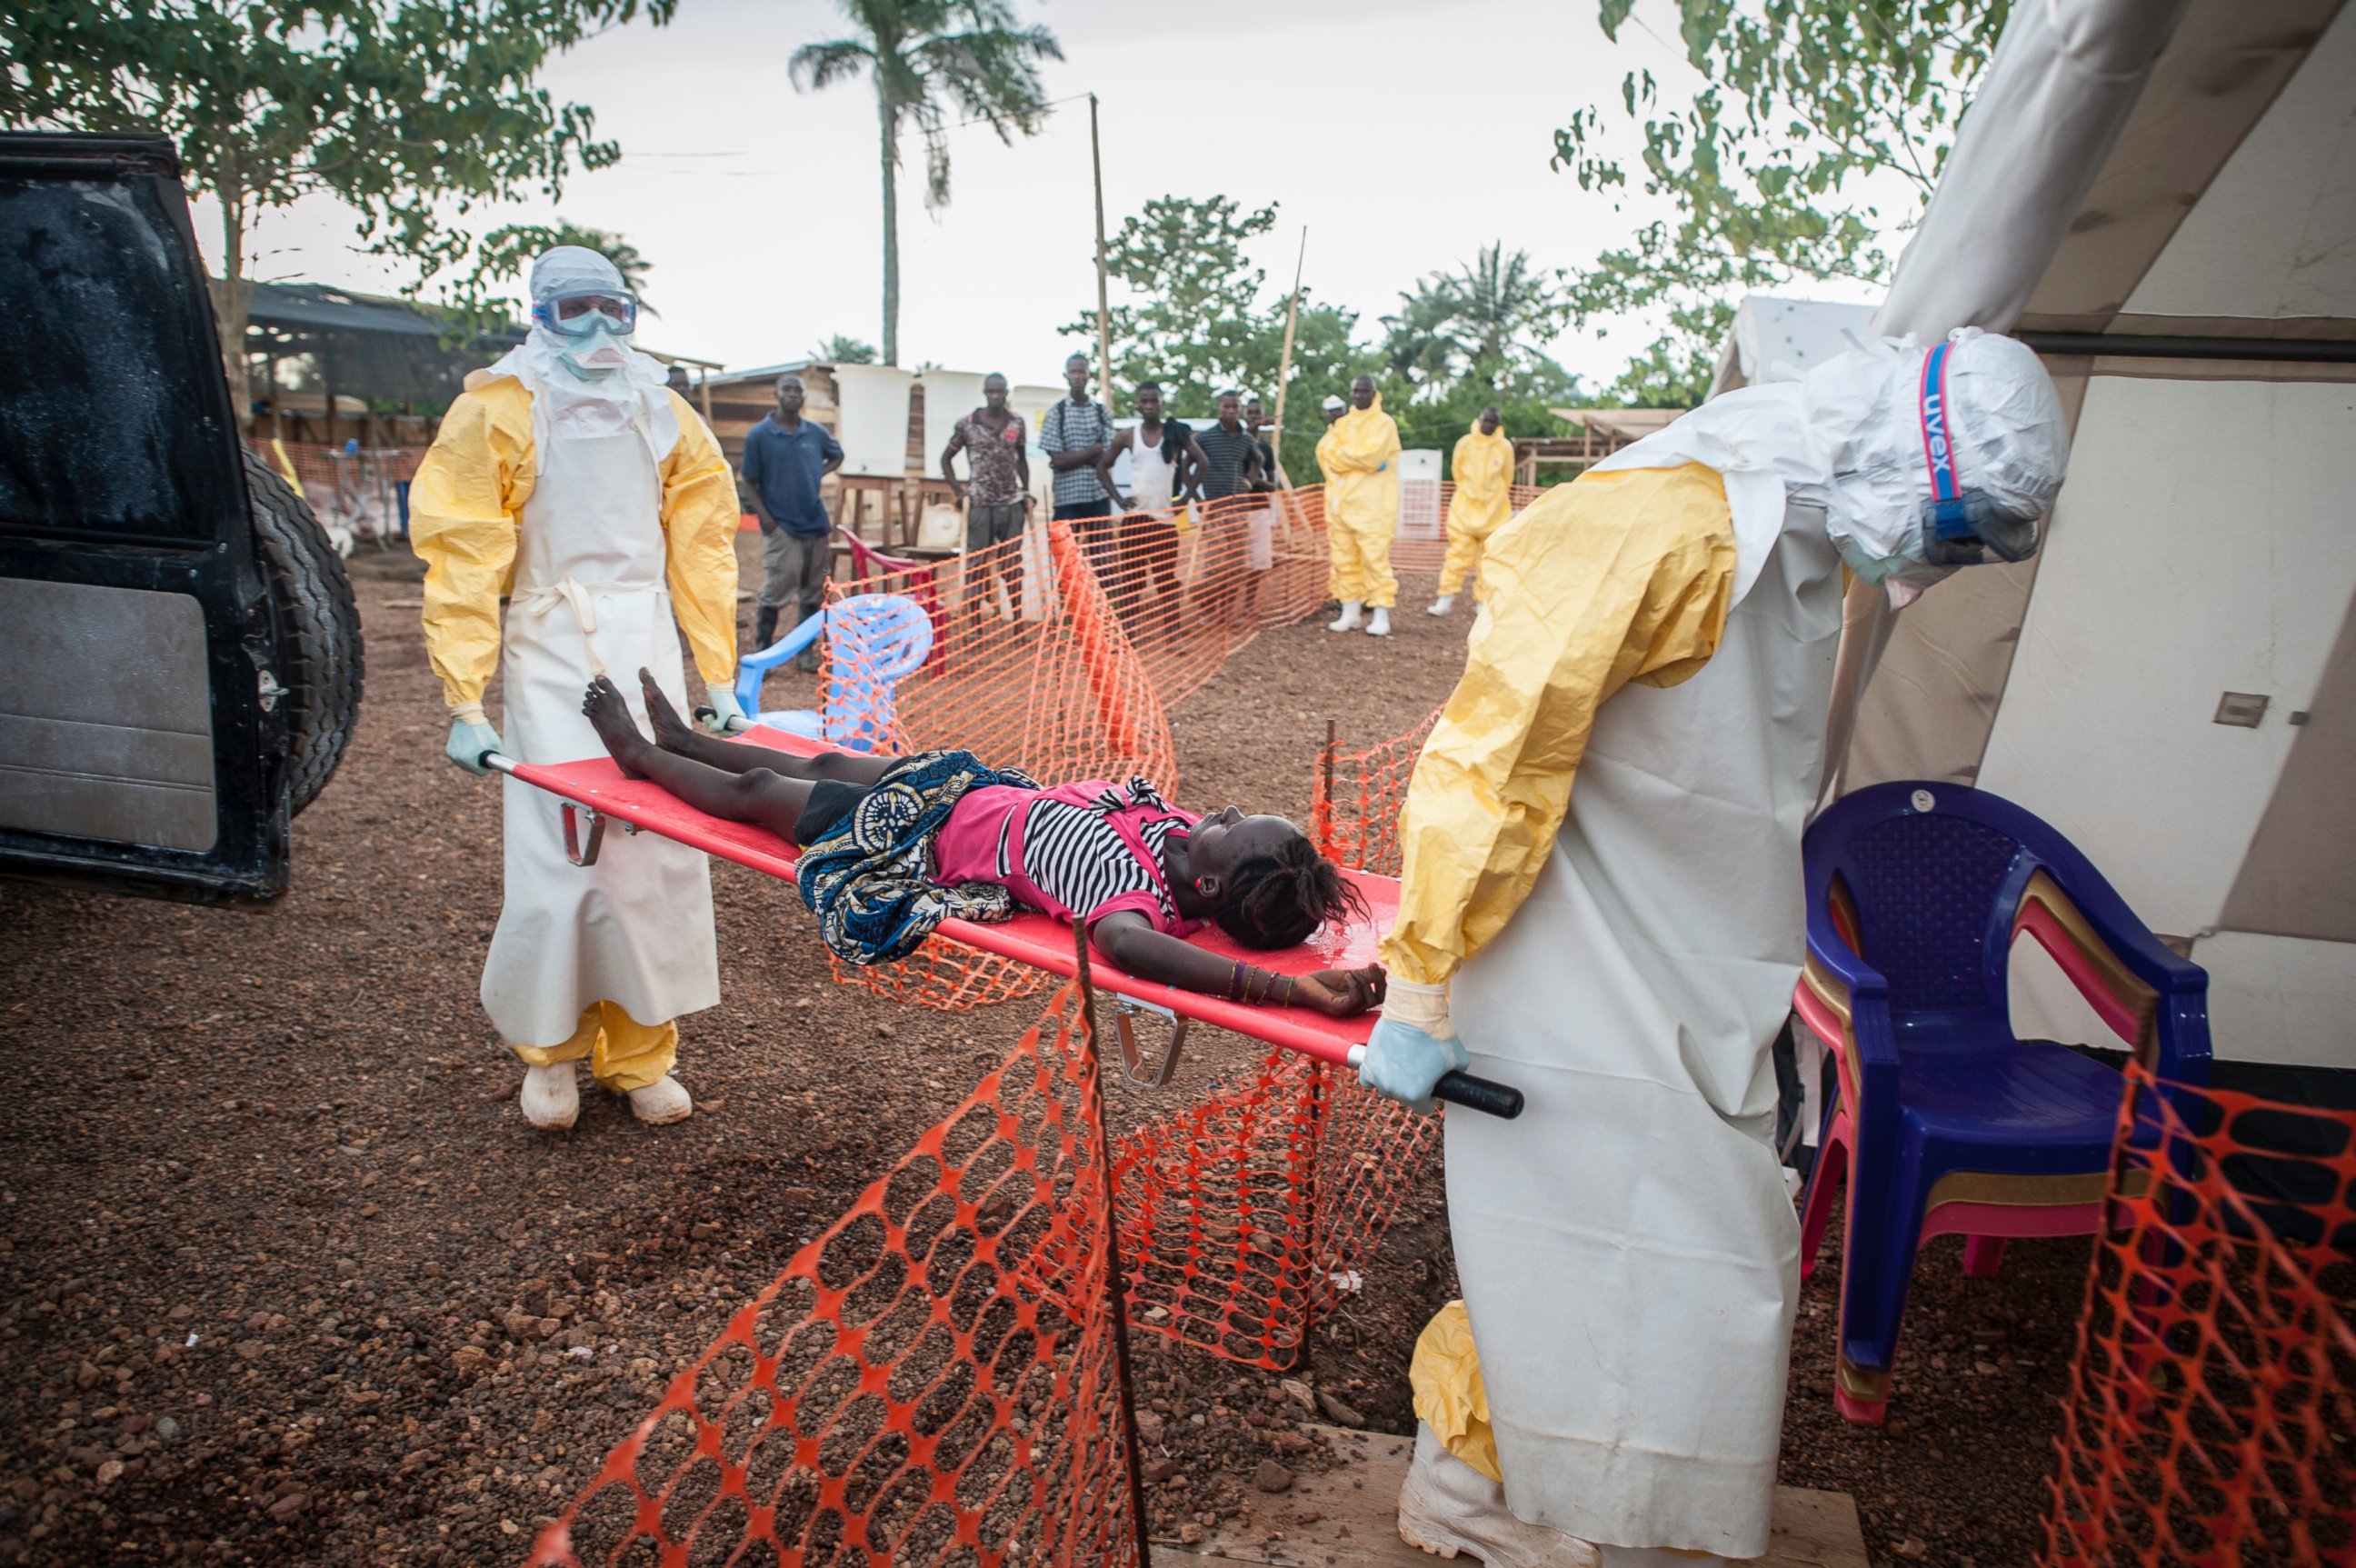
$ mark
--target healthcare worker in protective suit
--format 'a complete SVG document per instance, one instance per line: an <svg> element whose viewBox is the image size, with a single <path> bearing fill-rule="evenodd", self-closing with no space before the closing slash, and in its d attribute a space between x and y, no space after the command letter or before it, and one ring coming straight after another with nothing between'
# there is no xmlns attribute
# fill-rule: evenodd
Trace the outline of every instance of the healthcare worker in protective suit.
<svg viewBox="0 0 2356 1568"><path fill-rule="evenodd" d="M684 630L718 726L740 715L734 700L737 496L725 459L702 419L665 385L662 366L628 346L637 306L614 266L595 251L563 245L540 257L530 272L532 324L525 343L467 380L411 486L412 546L428 565L423 615L428 651L453 716L446 755L475 774L487 750L544 765L606 755L581 707L591 679L610 670L643 725L636 671L650 668L674 704L687 707L679 636ZM674 1122L691 1113L691 1095L672 1076L680 1017L719 1001L712 904L706 855L653 834L607 836L594 866L569 863L557 799L509 778L504 784L505 899L481 981L481 1000L499 1035L528 1065L519 1104L534 1127L568 1128L578 1115L577 1060L648 1123ZM482 702L495 667L503 676L505 738L490 727Z"/></svg>
<svg viewBox="0 0 2356 1568"><path fill-rule="evenodd" d="M1789 381L1728 393L1551 491L1491 535L1466 670L1419 760L1403 809L1400 916L1383 946L1390 993L1361 1073L1367 1086L1424 1109L1440 1075L1462 1068L1515 1084L1527 1098L1519 1120L1451 1115L1444 1123L1450 1221L1465 1298L1423 1336L1411 1373L1421 1424L1398 1520L1409 1542L1505 1568L1579 1568L1756 1557L1766 1551L1797 1282L1798 1228L1772 1141L1776 1093L1770 1053L1804 958L1801 832L1817 794L1847 569L1902 604L1964 564L2028 557L2062 477L2067 438L2056 396L2033 351L1968 328L1937 346L1874 340Z"/></svg>
<svg viewBox="0 0 2356 1568"><path fill-rule="evenodd" d="M1395 604L1397 585L1389 564L1389 549L1398 513L1398 460L1402 446L1396 423L1385 413L1371 376L1360 375L1353 383L1350 409L1331 423L1317 445L1316 454L1325 478L1325 508L1331 566L1329 592L1342 605L1339 617L1327 629L1344 632L1359 628L1364 612L1372 610L1365 628L1373 636L1389 635L1389 608Z"/></svg>
<svg viewBox="0 0 2356 1568"><path fill-rule="evenodd" d="M1447 546L1439 583L1439 595L1428 608L1430 615L1447 616L1485 540L1510 517L1514 450L1511 441L1502 434L1500 412L1493 405L1483 409L1465 436L1460 438L1451 455L1451 470L1454 488L1446 521ZM1486 575L1476 586L1476 600L1486 600Z"/></svg>

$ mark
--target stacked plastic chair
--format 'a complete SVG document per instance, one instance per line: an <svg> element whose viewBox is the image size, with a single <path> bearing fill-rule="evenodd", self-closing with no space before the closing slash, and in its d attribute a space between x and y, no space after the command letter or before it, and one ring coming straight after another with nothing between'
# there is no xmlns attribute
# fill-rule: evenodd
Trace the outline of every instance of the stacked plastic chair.
<svg viewBox="0 0 2356 1568"><path fill-rule="evenodd" d="M888 749L896 726L895 685L923 664L934 646L934 627L924 608L910 598L892 595L864 595L842 600L800 623L770 647L740 659L735 696L749 722L820 738L855 752ZM828 638L825 711L801 710L762 711L759 702L766 673L812 646L823 633Z"/></svg>
<svg viewBox="0 0 2356 1568"><path fill-rule="evenodd" d="M1847 1420L1880 1423L1912 1272L1920 1242L1939 1234L1964 1234L1967 1273L1994 1274L2007 1238L2091 1233L2104 1224L2104 1192L2124 1087L2122 1075L2102 1061L2051 1042L2016 1039L2008 1015L2008 959L2016 938L2033 937L2104 1021L2165 1083L2206 1084L2210 1059L2205 972L2158 941L2082 854L2034 815L1994 795L1944 783L1896 782L1857 791L1830 807L1810 828L1804 845L1808 954L1794 1005L1837 1059L1838 1084L1828 1103L1803 1211L1803 1275L1812 1273L1837 1182L1848 1189L1835 1400Z"/></svg>

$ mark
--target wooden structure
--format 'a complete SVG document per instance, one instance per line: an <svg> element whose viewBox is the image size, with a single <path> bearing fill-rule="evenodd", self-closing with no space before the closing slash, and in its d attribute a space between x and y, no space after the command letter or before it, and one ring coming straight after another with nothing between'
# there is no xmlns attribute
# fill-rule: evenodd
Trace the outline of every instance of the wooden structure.
<svg viewBox="0 0 2356 1568"><path fill-rule="evenodd" d="M1515 444L1517 485L1537 486L1541 467L1569 467L1579 471L1665 426L1687 411L1680 408L1587 409L1558 408L1548 410L1570 427L1570 433L1561 436L1516 438Z"/></svg>
<svg viewBox="0 0 2356 1568"><path fill-rule="evenodd" d="M925 506L953 500L953 492L936 470L937 452L927 441L926 387L920 376L909 386L905 413L905 464L900 474L838 474L826 478L820 494L836 523L876 547L894 555L946 555L956 551L921 548L916 540ZM821 360L799 360L705 377L697 388L707 417L733 468L741 470L747 433L775 408L775 382L788 371L801 377L807 395L803 414L846 444L841 369L858 373L866 367L839 367Z"/></svg>

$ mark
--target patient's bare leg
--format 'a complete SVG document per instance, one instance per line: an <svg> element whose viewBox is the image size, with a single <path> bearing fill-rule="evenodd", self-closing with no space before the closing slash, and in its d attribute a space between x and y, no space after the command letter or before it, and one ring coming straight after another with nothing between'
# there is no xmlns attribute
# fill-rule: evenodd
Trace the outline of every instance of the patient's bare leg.
<svg viewBox="0 0 2356 1568"><path fill-rule="evenodd" d="M765 767L734 773L657 747L638 731L617 688L602 675L586 689L583 711L626 774L655 782L694 809L725 820L753 822L789 840L814 784L809 779L785 777Z"/></svg>
<svg viewBox="0 0 2356 1568"><path fill-rule="evenodd" d="M664 750L728 772L742 773L763 768L787 778L833 780L864 787L878 782L894 759L829 751L813 756L804 756L708 735L687 722L667 700L648 670L639 671L645 702L655 733L655 744Z"/></svg>

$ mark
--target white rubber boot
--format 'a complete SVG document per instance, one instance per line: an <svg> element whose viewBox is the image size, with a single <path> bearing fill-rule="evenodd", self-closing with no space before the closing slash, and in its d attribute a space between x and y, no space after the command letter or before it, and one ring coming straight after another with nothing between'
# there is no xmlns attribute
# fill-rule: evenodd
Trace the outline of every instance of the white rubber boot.
<svg viewBox="0 0 2356 1568"><path fill-rule="evenodd" d="M574 1126L580 1109L575 1064L568 1062L528 1068L519 1097L519 1106L529 1125L543 1131L563 1131Z"/></svg>
<svg viewBox="0 0 2356 1568"><path fill-rule="evenodd" d="M1522 1522L1507 1509L1502 1487L1447 1452L1429 1424L1419 1422L1413 1462L1398 1499L1398 1529L1404 1542L1447 1560L1467 1552L1491 1568L1598 1568L1599 1555L1592 1545L1560 1532Z"/></svg>
<svg viewBox="0 0 2356 1568"><path fill-rule="evenodd" d="M689 1092L672 1077L667 1075L653 1083L626 1092L632 1111L638 1120L650 1125L663 1125L683 1121L692 1113L693 1103Z"/></svg>
<svg viewBox="0 0 2356 1568"><path fill-rule="evenodd" d="M1363 601L1347 601L1343 603L1338 618L1328 625L1327 629L1337 632L1345 632L1357 629L1360 624Z"/></svg>
<svg viewBox="0 0 2356 1568"><path fill-rule="evenodd" d="M1371 619L1365 629L1370 636L1386 637L1391 634L1388 608L1379 607L1373 610Z"/></svg>
<svg viewBox="0 0 2356 1568"><path fill-rule="evenodd" d="M1436 617L1444 617L1451 613L1455 598L1453 594L1439 596L1428 607L1428 613Z"/></svg>

